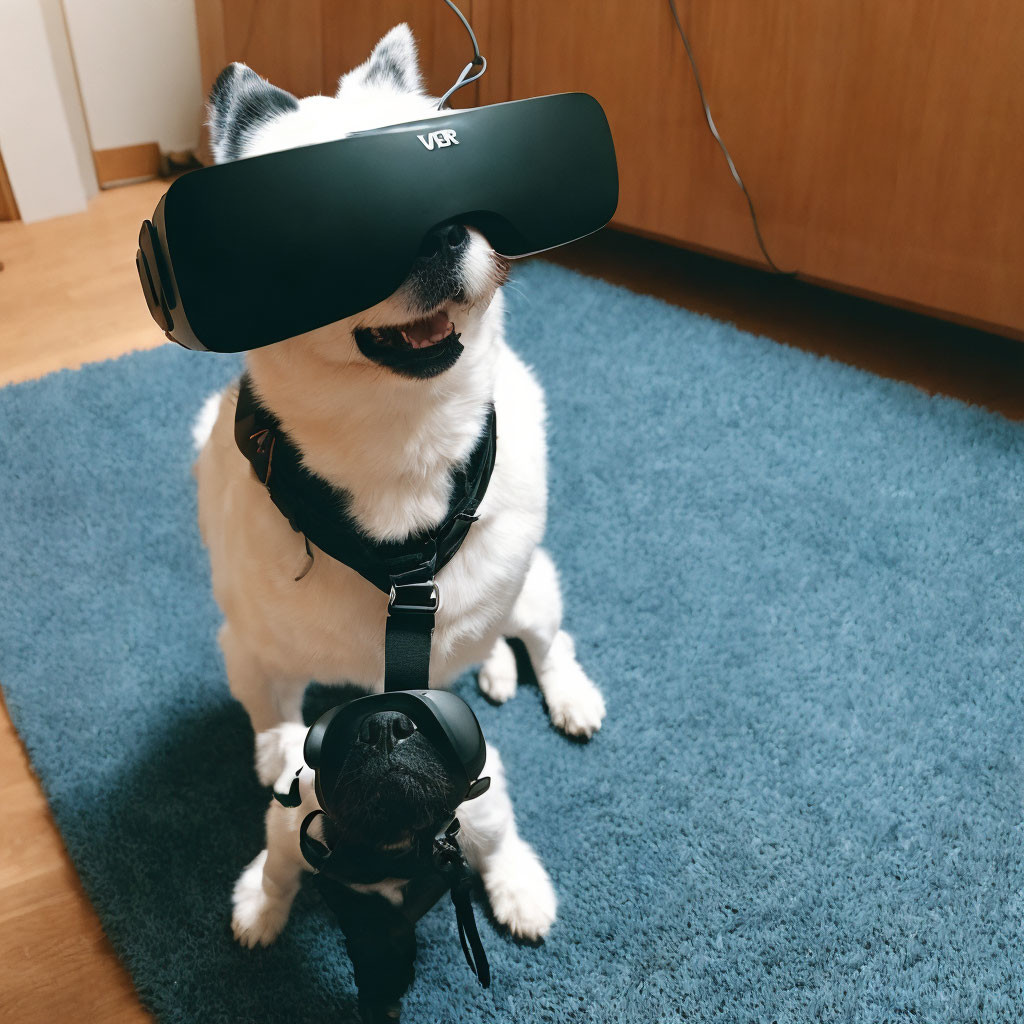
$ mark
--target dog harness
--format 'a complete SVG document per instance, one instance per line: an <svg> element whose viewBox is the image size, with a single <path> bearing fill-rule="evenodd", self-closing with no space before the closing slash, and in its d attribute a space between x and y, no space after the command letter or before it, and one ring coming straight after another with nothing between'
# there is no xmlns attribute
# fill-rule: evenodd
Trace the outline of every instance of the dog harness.
<svg viewBox="0 0 1024 1024"><path fill-rule="evenodd" d="M496 456L496 415L490 406L483 431L464 465L453 473L448 509L440 524L398 542L374 541L363 532L348 511L349 496L303 466L300 453L275 416L258 401L247 373L240 380L234 427L235 442L282 515L304 539L311 558L310 544L352 569L388 596L385 636L384 691L428 690L431 640L442 596L435 577L457 552L477 518L477 510L487 490ZM407 909L410 921L419 918L448 890L455 907L461 945L469 965L485 988L489 983L489 969L475 923L470 896L470 874L457 839L457 817L430 845L400 859L374 851L331 849L308 835L309 824L324 811L313 811L300 829L302 854L326 878L344 883L370 884L394 877L413 879ZM274 794L285 806L299 806L298 772L288 794Z"/></svg>
<svg viewBox="0 0 1024 1024"><path fill-rule="evenodd" d="M349 496L302 466L300 453L271 412L258 403L247 374L241 378L234 430L236 443L279 510L295 530L316 547L352 569L389 596L385 641L385 690L428 689L430 645L441 594L435 576L452 559L467 536L490 479L496 455L496 415L491 405L484 429L465 466L454 473L447 515L438 525L399 542L378 541L367 538L347 510Z"/></svg>

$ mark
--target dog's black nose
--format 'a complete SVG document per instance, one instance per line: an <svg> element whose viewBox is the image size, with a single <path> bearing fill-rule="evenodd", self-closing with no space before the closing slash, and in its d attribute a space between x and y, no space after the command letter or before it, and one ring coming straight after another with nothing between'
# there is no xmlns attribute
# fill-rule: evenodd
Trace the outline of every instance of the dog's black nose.
<svg viewBox="0 0 1024 1024"><path fill-rule="evenodd" d="M468 230L461 224L448 222L432 230L425 236L419 251L419 256L425 259L442 258L451 258L459 255L467 247L469 240Z"/></svg>
<svg viewBox="0 0 1024 1024"><path fill-rule="evenodd" d="M361 743L377 748L389 753L401 742L413 734L416 728L414 723L406 716L398 712L384 711L368 716L361 725L358 738Z"/></svg>

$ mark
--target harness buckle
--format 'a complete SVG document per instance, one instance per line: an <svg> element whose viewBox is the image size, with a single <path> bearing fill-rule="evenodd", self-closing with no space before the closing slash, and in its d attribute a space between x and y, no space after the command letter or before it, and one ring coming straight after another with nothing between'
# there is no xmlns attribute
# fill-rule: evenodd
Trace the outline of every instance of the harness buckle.
<svg viewBox="0 0 1024 1024"><path fill-rule="evenodd" d="M437 583L432 579L420 582L398 583L392 582L388 605L388 614L401 613L420 613L435 614L442 606L441 593Z"/></svg>

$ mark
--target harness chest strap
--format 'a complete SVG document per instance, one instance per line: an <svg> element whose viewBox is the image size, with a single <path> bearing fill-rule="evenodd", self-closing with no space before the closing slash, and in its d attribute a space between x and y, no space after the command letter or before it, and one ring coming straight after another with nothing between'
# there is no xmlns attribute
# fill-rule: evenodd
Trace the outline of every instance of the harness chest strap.
<svg viewBox="0 0 1024 1024"><path fill-rule="evenodd" d="M445 518L433 529L417 533L400 542L379 542L366 537L348 511L349 496L305 468L299 452L274 415L257 400L247 373L240 380L234 432L236 445L252 466L254 472L292 528L325 553L353 569L389 596L385 641L385 690L428 689L430 645L440 598L435 576L458 550L467 535L490 480L496 453L496 416L492 405L483 431L465 466L453 473L452 492Z"/></svg>

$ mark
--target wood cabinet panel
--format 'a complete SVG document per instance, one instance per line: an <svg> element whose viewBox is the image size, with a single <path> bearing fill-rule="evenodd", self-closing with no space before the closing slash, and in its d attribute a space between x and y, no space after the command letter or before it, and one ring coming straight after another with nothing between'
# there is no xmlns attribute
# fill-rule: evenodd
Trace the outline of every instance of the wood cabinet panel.
<svg viewBox="0 0 1024 1024"><path fill-rule="evenodd" d="M339 76L366 60L377 41L393 26L406 21L413 30L419 49L421 66L429 91L441 95L454 81L473 54L467 33L446 5L425 0L376 0L372 3L303 0L196 0L204 95L208 93L219 71L231 61L242 61L273 83L300 97L322 93L330 96L336 89ZM477 85L470 85L453 96L453 106L469 106L478 102ZM461 4L468 18L472 16L472 3Z"/></svg>
<svg viewBox="0 0 1024 1024"><path fill-rule="evenodd" d="M715 118L754 199L767 245L777 263L811 280L1024 337L1024 62L1024 6L1015 0L721 0L709 3L678 0ZM590 91L602 102L611 123L620 163L621 194L617 226L739 260L761 263L746 204L705 124L691 72L666 0L467 0L461 6L474 25L490 67L482 81L456 95L456 106L572 90ZM414 28L428 85L436 94L448 87L469 58L469 42L456 18L440 0L196 0L205 84L230 60L241 60L297 95L335 91L337 76L362 61L386 29L404 19Z"/></svg>
<svg viewBox="0 0 1024 1024"><path fill-rule="evenodd" d="M409 24L417 41L421 66L428 92L440 96L452 85L472 56L472 46L466 31L447 5L436 0L379 0L374 3L327 3L324 10L323 43L325 81L323 92L334 93L340 75L366 60L373 46L391 27L402 22ZM457 92L452 99L452 107L473 106L478 102L477 85L473 84ZM468 1L459 4L467 18L473 20L472 2Z"/></svg>
<svg viewBox="0 0 1024 1024"><path fill-rule="evenodd" d="M274 84L298 96L312 95L322 91L324 79L322 44L323 0L196 0L197 22L199 30L203 92L206 96L219 71L230 62L241 60Z"/></svg>
<svg viewBox="0 0 1024 1024"><path fill-rule="evenodd" d="M776 263L820 281L1014 333L1024 332L1024 138L1019 128L1024 122L1024 7L1013 0L783 0L679 3L716 121L752 194L767 243ZM760 261L746 204L704 122L691 72L667 2L612 0L477 0L476 21L486 29L486 53L495 71L489 89L518 97L574 89L595 93L609 115L619 155L622 189L616 224L743 260Z"/></svg>
<svg viewBox="0 0 1024 1024"><path fill-rule="evenodd" d="M2 157L0 155L0 221L10 221L19 219L19 214L17 204L13 194Z"/></svg>

